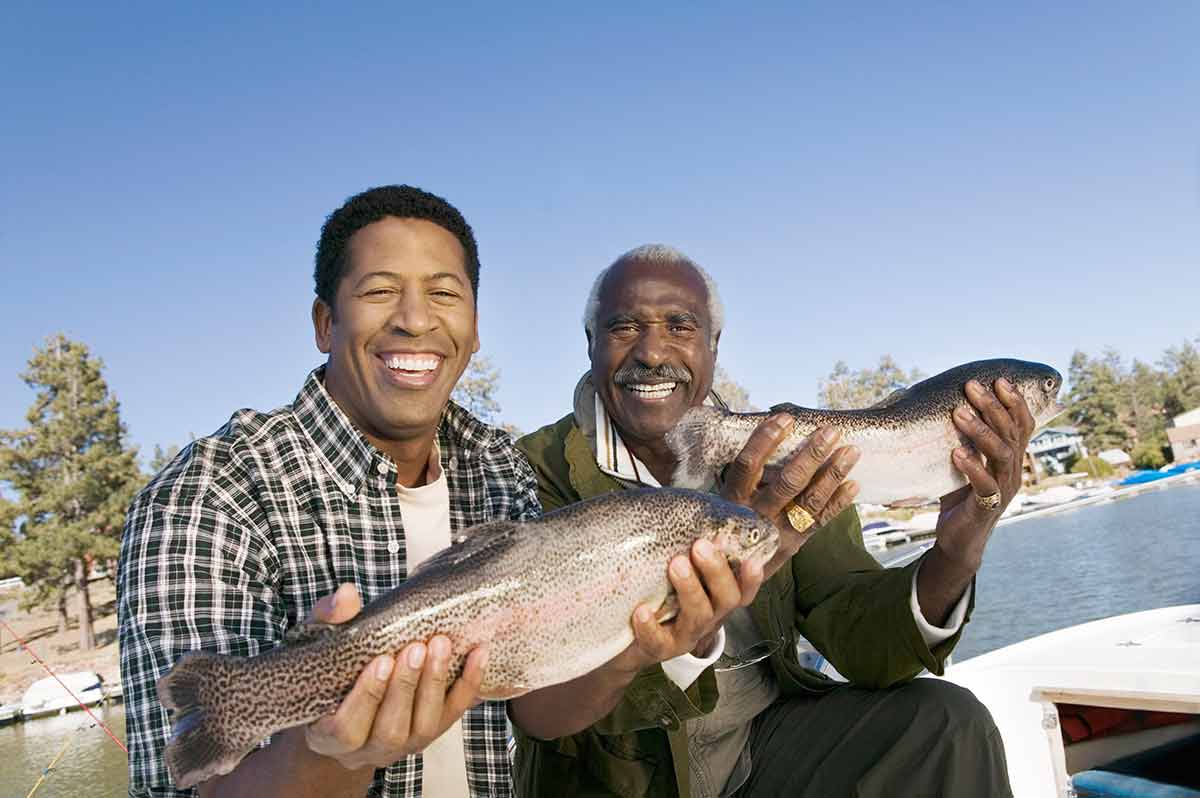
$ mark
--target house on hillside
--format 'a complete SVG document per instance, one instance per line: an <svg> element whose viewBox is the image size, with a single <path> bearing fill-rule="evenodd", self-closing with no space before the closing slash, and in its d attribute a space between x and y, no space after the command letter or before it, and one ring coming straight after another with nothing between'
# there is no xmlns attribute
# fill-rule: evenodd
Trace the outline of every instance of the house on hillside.
<svg viewBox="0 0 1200 798"><path fill-rule="evenodd" d="M1170 427L1166 430L1168 439L1171 446L1174 462L1180 464L1200 460L1200 407L1176 416L1175 416Z"/></svg>
<svg viewBox="0 0 1200 798"><path fill-rule="evenodd" d="M1115 468L1128 468L1132 467L1132 459L1129 454L1120 449L1113 448L1105 450L1099 452L1097 456Z"/></svg>
<svg viewBox="0 0 1200 798"><path fill-rule="evenodd" d="M1027 448L1030 459L1044 471L1050 474L1060 474L1065 472L1065 461L1074 457L1086 457L1088 453L1082 437L1075 427L1065 426L1061 427L1048 427L1042 430L1031 439Z"/></svg>

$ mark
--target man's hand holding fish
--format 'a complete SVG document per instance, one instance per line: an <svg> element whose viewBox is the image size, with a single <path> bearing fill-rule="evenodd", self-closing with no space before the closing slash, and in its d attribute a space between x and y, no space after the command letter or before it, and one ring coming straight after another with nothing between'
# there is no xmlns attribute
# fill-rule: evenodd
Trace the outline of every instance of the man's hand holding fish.
<svg viewBox="0 0 1200 798"><path fill-rule="evenodd" d="M936 530L936 543L925 559L917 580L917 594L922 613L939 625L943 624L959 597L970 584L982 564L985 546L995 525L1022 485L1022 458L1036 425L1026 401L1007 379L999 377L990 391L974 378L965 384L965 394L970 403L959 406L953 413L954 425L972 445L956 447L952 453L953 462L970 483L941 498Z"/></svg>
<svg viewBox="0 0 1200 798"><path fill-rule="evenodd" d="M449 679L450 639L439 634L426 643L412 643L393 655L383 654L375 658L359 675L352 689L334 712L315 722L284 734L301 732L312 751L335 760L346 770L383 768L410 755L421 752L450 728L478 699L486 662L486 648L477 648L467 657L461 676L451 684ZM336 593L317 602L311 621L337 625L351 621L361 610L361 601L353 584L342 585Z"/></svg>

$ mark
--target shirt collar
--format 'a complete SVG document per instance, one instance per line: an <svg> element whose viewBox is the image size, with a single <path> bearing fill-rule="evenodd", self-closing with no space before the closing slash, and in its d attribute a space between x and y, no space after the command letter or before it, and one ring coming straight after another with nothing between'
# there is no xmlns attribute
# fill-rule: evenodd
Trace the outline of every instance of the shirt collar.
<svg viewBox="0 0 1200 798"><path fill-rule="evenodd" d="M652 487L662 487L646 466L629 450L609 416L599 396L599 392L594 393L595 428L596 432L595 442L596 460L601 471L619 479Z"/></svg>
<svg viewBox="0 0 1200 798"><path fill-rule="evenodd" d="M330 472L345 492L352 494L358 490L374 464L381 463L394 472L395 467L390 458L370 443L328 393L324 386L325 366L320 366L310 373L293 404L293 409L301 428L310 439ZM435 448L444 470L449 461L451 471L458 463L450 461L468 459L491 444L494 430L454 403L448 402L440 420Z"/></svg>

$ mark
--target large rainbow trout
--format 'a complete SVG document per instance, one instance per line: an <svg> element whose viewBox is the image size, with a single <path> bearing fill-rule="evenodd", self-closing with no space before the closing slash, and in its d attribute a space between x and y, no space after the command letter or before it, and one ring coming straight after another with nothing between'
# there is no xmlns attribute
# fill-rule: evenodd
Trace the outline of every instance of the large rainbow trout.
<svg viewBox="0 0 1200 798"><path fill-rule="evenodd" d="M972 362L956 367L897 392L870 408L851 410L819 410L787 404L773 408L794 415L793 431L775 451L770 464L777 464L797 450L817 428L828 425L841 430L840 445L856 445L862 453L850 477L861 486L856 502L890 505L907 499L940 497L967 484L964 476L952 465L951 452L956 447L969 444L953 424L950 414L959 406L969 404L963 389L967 381L975 378L989 390L997 379L1004 376L1024 398L1039 427L1063 410L1056 397L1063 381L1058 371L1043 364L1012 359L997 359ZM756 427L772 413L732 413L711 406L692 407L667 435L668 443L679 462L672 482L675 486L700 489L712 482L715 470L733 461Z"/></svg>
<svg viewBox="0 0 1200 798"><path fill-rule="evenodd" d="M317 720L339 706L364 667L375 657L442 633L453 641L450 677L457 678L469 650L486 643L490 653L480 694L485 698L502 699L582 676L614 657L632 642L631 615L641 602L657 607L660 620L673 616L678 606L666 576L668 562L703 536L734 565L770 559L777 547L777 530L769 520L711 494L667 488L622 491L572 505L527 522L492 521L467 531L467 542L438 552L395 589L370 603L353 621L342 625L304 624L291 630L282 646L250 659L195 651L183 656L156 685L161 703L172 712L173 734L165 753L174 784L184 788L229 771L264 738L284 729Z"/></svg>

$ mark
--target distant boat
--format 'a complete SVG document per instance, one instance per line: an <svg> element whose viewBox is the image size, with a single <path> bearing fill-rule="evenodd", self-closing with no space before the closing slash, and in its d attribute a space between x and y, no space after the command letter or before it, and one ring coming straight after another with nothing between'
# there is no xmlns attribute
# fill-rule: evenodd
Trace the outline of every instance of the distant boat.
<svg viewBox="0 0 1200 798"><path fill-rule="evenodd" d="M80 703L87 705L99 703L105 698L101 679L96 673L87 671L62 674L37 680L25 691L21 703L21 714L26 718L41 716L79 708ZM70 692L63 688L64 683Z"/></svg>
<svg viewBox="0 0 1200 798"><path fill-rule="evenodd" d="M1183 474L1194 471L1200 471L1200 461L1160 468L1159 470L1140 470L1134 471L1115 484L1121 486L1142 484Z"/></svg>
<svg viewBox="0 0 1200 798"><path fill-rule="evenodd" d="M1057 485L1037 493L1025 494L1024 499L1024 505L1027 509L1032 507L1062 504L1082 497L1081 491L1069 485Z"/></svg>

